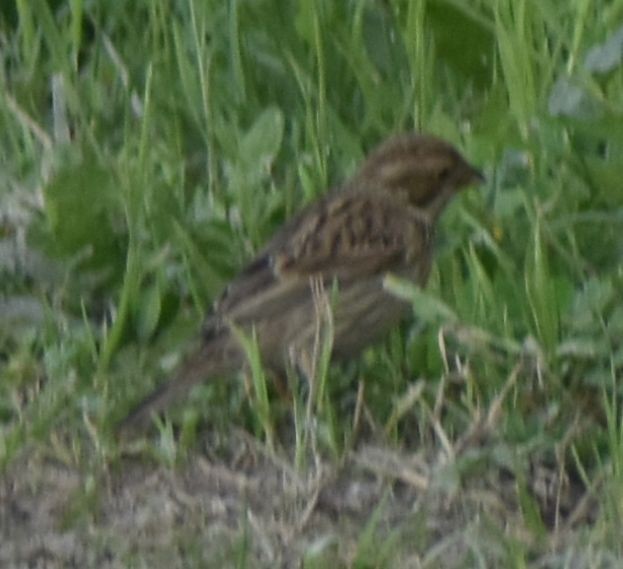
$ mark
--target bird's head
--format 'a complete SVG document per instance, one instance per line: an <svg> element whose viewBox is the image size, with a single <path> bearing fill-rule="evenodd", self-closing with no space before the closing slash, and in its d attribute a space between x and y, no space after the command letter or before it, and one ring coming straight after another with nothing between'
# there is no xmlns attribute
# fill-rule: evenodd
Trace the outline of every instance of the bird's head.
<svg viewBox="0 0 623 569"><path fill-rule="evenodd" d="M452 145L434 136L419 134L405 134L392 137L371 152L352 181L359 186L381 191L399 192L413 205L421 209L436 219L450 199L461 189L485 180L479 170L469 164Z"/></svg>

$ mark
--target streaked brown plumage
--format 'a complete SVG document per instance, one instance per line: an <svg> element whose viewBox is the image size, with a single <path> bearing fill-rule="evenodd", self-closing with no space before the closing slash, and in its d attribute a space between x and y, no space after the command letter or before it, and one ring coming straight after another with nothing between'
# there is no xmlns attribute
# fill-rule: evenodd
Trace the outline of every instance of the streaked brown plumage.
<svg viewBox="0 0 623 569"><path fill-rule="evenodd" d="M368 345L381 338L409 312L409 304L384 291L383 280L388 272L410 279L424 287L430 270L434 226L443 209L459 189L482 180L481 174L464 160L457 150L443 140L427 135L408 134L392 137L370 154L354 177L302 211L280 229L258 255L229 285L205 322L199 344L172 378L141 403L119 426L122 433L132 432L146 426L154 414L162 411L199 381L232 373L244 367L245 356L231 328L232 324L243 331L255 330L263 364L282 373L289 357L311 351L317 326L312 288L313 281L330 289L337 283L337 299L332 307L334 359L351 357Z"/></svg>

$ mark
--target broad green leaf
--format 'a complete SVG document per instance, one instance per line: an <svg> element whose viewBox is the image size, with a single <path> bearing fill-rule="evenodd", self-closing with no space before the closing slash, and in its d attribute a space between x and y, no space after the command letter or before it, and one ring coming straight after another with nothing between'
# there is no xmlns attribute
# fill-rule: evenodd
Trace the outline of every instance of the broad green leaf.
<svg viewBox="0 0 623 569"><path fill-rule="evenodd" d="M61 169L44 188L44 207L51 239L46 248L60 256L74 257L78 255L83 256L85 266L100 269L111 265L118 266L124 263L125 232L124 215L117 182L109 170L90 160L84 160L76 164Z"/></svg>
<svg viewBox="0 0 623 569"><path fill-rule="evenodd" d="M284 129L284 117L280 109L276 107L269 107L262 112L242 139L240 146L240 164L246 172L258 174L268 173L269 167L275 158L281 146Z"/></svg>
<svg viewBox="0 0 623 569"><path fill-rule="evenodd" d="M149 339L156 329L161 314L162 304L162 292L158 282L156 282L141 292L137 306L136 304L137 332L139 337L144 340Z"/></svg>
<svg viewBox="0 0 623 569"><path fill-rule="evenodd" d="M450 321L458 320L455 312L435 295L425 291L410 281L393 276L389 273L384 280L384 287L393 294L405 300L412 302L416 316L423 321L427 322Z"/></svg>

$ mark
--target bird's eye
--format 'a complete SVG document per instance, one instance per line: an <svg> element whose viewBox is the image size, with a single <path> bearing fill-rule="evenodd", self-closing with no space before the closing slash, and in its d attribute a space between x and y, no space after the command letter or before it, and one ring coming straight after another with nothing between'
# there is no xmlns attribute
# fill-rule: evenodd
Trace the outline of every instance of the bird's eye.
<svg viewBox="0 0 623 569"><path fill-rule="evenodd" d="M449 177L453 169L449 166L445 166L438 170L437 174L437 178L439 182L446 182Z"/></svg>

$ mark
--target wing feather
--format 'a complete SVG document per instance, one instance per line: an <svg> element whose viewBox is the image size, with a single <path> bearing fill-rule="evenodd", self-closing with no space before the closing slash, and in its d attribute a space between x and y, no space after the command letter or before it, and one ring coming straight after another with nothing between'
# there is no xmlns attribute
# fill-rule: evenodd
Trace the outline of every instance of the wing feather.
<svg viewBox="0 0 623 569"><path fill-rule="evenodd" d="M388 199L380 192L364 191L330 193L326 198L304 210L276 234L266 247L230 284L217 304L213 315L206 323L206 329L213 329L226 320L243 324L281 314L300 301L302 295L309 295L309 277L320 277L326 284L337 280L338 287L350 281L369 278L388 271L400 271L427 257L431 238L431 227L426 217L418 210L407 204Z"/></svg>

